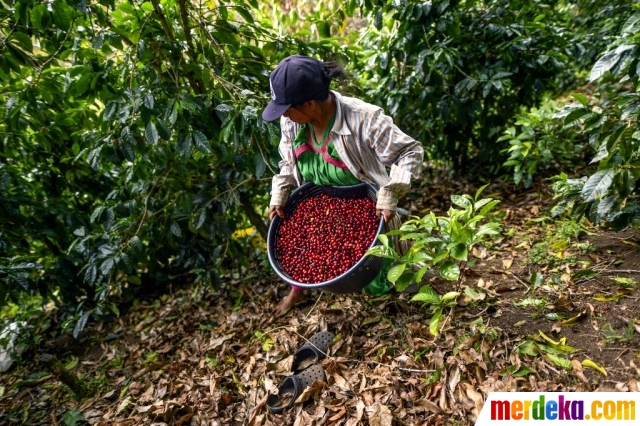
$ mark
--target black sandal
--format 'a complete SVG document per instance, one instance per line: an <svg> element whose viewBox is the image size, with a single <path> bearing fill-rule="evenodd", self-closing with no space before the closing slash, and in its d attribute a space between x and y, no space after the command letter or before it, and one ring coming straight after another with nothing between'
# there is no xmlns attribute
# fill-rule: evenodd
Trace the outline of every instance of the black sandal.
<svg viewBox="0 0 640 426"><path fill-rule="evenodd" d="M308 342L296 351L292 365L292 371L296 374L304 370L311 365L316 363L325 357L328 350L335 337L333 333L326 331L315 333Z"/></svg>
<svg viewBox="0 0 640 426"><path fill-rule="evenodd" d="M269 411L274 414L279 414L285 409L292 406L302 392L316 381L325 381L325 376L324 369L318 365L313 365L299 373L286 377L278 388L278 394L270 394L267 399L266 404Z"/></svg>

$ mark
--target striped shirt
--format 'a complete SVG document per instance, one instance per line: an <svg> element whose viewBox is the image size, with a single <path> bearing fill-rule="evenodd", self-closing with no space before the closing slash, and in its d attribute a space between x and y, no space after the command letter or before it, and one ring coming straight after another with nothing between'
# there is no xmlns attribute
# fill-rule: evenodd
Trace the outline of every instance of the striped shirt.
<svg viewBox="0 0 640 426"><path fill-rule="evenodd" d="M335 122L330 132L331 140L341 159L354 176L361 181L373 184L379 188L377 196L377 209L396 211L398 199L409 190L411 181L419 176L424 153L422 144L402 132L384 112L381 108L367 103L358 99L344 96L332 91L335 97L337 106ZM284 206L292 190L303 183L295 162L295 155L292 142L295 138L301 126L282 116L280 123L282 133L279 148L281 159L279 165L280 171L272 180L271 206Z"/></svg>

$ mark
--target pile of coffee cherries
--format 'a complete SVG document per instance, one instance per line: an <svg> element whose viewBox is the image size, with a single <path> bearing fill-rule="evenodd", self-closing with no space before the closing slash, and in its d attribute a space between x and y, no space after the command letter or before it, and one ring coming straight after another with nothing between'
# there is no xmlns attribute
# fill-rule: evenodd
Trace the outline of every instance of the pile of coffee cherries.
<svg viewBox="0 0 640 426"><path fill-rule="evenodd" d="M303 200L295 207L291 215L285 218L279 228L276 248L276 252L284 271L296 281L302 283L321 283L340 276L357 263L371 245L376 237L380 219L376 214L375 203L367 198L348 198L334 197L323 193Z"/></svg>

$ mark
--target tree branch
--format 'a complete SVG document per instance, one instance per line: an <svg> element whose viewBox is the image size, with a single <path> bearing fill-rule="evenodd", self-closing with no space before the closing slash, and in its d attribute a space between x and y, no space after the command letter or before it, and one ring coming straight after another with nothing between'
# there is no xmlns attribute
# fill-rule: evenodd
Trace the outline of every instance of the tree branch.
<svg viewBox="0 0 640 426"><path fill-rule="evenodd" d="M170 40L174 41L176 40L172 30L168 23L166 17L160 8L158 0L151 0L151 2L157 15L158 15L162 26Z"/></svg>
<svg viewBox="0 0 640 426"><path fill-rule="evenodd" d="M188 47L188 53L194 63L197 57L193 43L191 32L189 27L188 16L186 8L185 0L178 0L178 4L180 13L182 27Z"/></svg>
<svg viewBox="0 0 640 426"><path fill-rule="evenodd" d="M268 229L262 217L258 214L257 214L248 194L241 192L239 194L239 198L244 211L249 221L255 228L265 241L267 240Z"/></svg>

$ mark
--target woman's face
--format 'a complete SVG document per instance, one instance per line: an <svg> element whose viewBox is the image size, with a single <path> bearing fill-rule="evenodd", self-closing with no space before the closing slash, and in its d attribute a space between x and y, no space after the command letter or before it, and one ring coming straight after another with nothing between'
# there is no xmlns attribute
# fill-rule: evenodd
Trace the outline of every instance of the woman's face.
<svg viewBox="0 0 640 426"><path fill-rule="evenodd" d="M311 122L311 116L309 115L311 112L309 102L304 103L296 106L292 106L282 115L287 118L300 125Z"/></svg>

